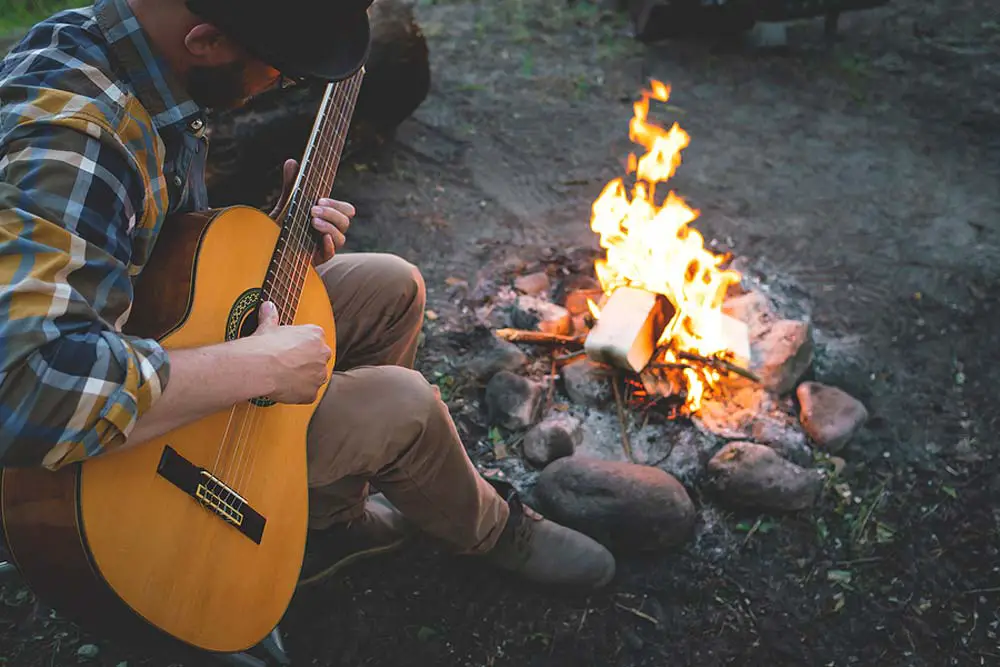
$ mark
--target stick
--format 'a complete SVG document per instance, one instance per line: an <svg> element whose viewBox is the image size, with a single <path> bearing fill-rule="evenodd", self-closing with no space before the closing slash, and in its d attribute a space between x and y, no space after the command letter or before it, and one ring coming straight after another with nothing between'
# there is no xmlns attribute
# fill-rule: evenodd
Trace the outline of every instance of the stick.
<svg viewBox="0 0 1000 667"><path fill-rule="evenodd" d="M627 431L624 414L622 398L618 386L617 376L611 380L616 402L616 406L621 430L623 448L627 457L630 462L635 463Z"/></svg>
<svg viewBox="0 0 1000 667"><path fill-rule="evenodd" d="M680 358L699 362L717 369L729 371L737 374L756 383L760 384L760 379L750 371L717 357L706 357L693 353L681 351L676 355Z"/></svg>
<svg viewBox="0 0 1000 667"><path fill-rule="evenodd" d="M655 618L637 609L631 608L616 602L615 606L636 616L650 622L655 626L659 626L659 621Z"/></svg>
<svg viewBox="0 0 1000 667"><path fill-rule="evenodd" d="M495 330L495 334L502 339L512 342L519 342L541 344L575 344L582 345L584 342L584 338L538 331L522 330L509 328Z"/></svg>

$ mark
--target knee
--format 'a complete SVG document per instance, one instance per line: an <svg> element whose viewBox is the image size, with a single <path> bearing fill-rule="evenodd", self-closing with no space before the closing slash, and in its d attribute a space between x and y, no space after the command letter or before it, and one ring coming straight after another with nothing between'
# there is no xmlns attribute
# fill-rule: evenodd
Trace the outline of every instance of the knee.
<svg viewBox="0 0 1000 667"><path fill-rule="evenodd" d="M430 382L418 371L401 366L376 366L376 371L380 377L378 382L387 395L392 397L393 408L401 414L411 414L424 415L437 409L440 402L440 393L438 387Z"/></svg>
<svg viewBox="0 0 1000 667"><path fill-rule="evenodd" d="M413 303L413 307L418 308L422 311L426 303L426 289L423 277L419 269L412 263L396 255L387 254L382 256L380 271L387 282L391 284L395 290L410 297Z"/></svg>

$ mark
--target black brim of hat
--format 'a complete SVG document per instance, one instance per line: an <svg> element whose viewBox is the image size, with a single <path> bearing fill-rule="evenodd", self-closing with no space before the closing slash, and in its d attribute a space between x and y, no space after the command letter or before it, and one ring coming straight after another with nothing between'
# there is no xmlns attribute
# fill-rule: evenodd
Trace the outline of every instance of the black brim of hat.
<svg viewBox="0 0 1000 667"><path fill-rule="evenodd" d="M244 47L258 58L290 77L319 79L329 81L337 81L350 77L366 62L370 49L370 23L366 12L347 18L338 16L336 28L322 31L311 37L305 36L291 43L277 48L264 39Z"/></svg>
<svg viewBox="0 0 1000 667"><path fill-rule="evenodd" d="M275 68L288 77L338 81L353 75L367 60L370 48L371 31L368 13L356 5L354 11L346 12L336 9L338 3L316 3L309 14L304 17L301 12L268 11L265 19L257 10L259 3L248 2L242 11L236 11L225 1L188 0L188 4L194 12L216 25L255 57ZM362 0L362 6L366 7L371 3Z"/></svg>

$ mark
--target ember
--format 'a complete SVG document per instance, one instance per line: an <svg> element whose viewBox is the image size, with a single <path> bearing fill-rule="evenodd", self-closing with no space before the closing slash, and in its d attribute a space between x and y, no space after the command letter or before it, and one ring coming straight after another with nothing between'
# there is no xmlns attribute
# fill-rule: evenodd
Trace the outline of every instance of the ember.
<svg viewBox="0 0 1000 667"><path fill-rule="evenodd" d="M630 139L647 150L640 158L630 153L627 174L635 177L630 193L622 177L610 181L592 206L591 228L598 234L606 256L594 262L596 274L607 298L603 312L609 313L608 305L619 288L628 287L666 296L674 307L674 314L657 339L648 343L657 351L643 360L643 381L649 393L666 393L655 386L676 387L677 381L657 382L657 377L670 370L684 388L684 412L693 413L699 409L703 396L715 387L723 375L718 364L696 362L711 359L749 362L746 328L721 312L728 287L741 281L739 272L721 267L731 258L706 250L702 234L688 226L699 215L671 190L658 205L656 187L670 179L681 162L680 152L689 144L690 136L675 123L667 130L647 121L651 98L664 103L669 99L670 87L655 79L635 105L629 133ZM608 322L601 323L602 309L591 301L590 307L598 324L590 335L604 340L615 335L607 333ZM594 351L591 356L607 359L616 356ZM632 340L621 343L626 352L636 346Z"/></svg>

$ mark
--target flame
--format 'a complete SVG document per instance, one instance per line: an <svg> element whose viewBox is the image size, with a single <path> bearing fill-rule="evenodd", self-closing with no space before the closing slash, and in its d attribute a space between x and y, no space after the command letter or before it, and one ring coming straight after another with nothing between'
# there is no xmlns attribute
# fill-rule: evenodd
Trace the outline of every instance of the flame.
<svg viewBox="0 0 1000 667"><path fill-rule="evenodd" d="M643 156L629 155L627 174L635 174L635 182L630 193L621 177L610 181L592 206L591 229L599 235L605 258L595 261L595 272L606 295L625 285L663 294L675 305L677 312L660 339L659 345L668 346L663 361L676 364L678 352L690 352L707 357L726 352L720 311L728 288L742 279L737 271L719 268L728 258L705 249L702 235L688 225L700 215L671 190L660 205L656 203L656 186L670 179L681 164L681 151L689 145L690 137L676 122L668 130L647 121L651 99L667 103L671 87L654 79L651 86L633 106L634 114L629 126L629 139L647 149ZM683 370L688 384L685 405L691 413L699 409L704 392L719 380L719 373L709 370L701 372L690 368ZM601 314L596 304L590 303L591 311L597 319Z"/></svg>

